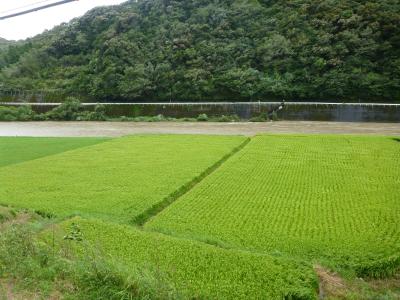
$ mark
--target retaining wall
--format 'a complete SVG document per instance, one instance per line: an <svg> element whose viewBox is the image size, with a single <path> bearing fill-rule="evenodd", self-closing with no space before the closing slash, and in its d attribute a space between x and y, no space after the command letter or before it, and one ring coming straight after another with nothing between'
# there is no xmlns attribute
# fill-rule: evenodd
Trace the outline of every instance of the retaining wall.
<svg viewBox="0 0 400 300"><path fill-rule="evenodd" d="M244 119L248 119L270 111L281 104L278 102L221 102L217 103L103 103L106 107L107 114L112 117L127 116L127 117L146 116L152 116L160 114L170 117L196 117L200 114L206 114L210 116L231 115L235 114ZM400 122L400 104L360 103L339 103L287 102L282 110L278 112L278 117L283 120L331 121L369 122ZM14 106L25 105L30 105L35 112L45 113L60 104L58 103L0 103L0 105ZM93 109L96 103L86 103L82 105L89 110Z"/></svg>

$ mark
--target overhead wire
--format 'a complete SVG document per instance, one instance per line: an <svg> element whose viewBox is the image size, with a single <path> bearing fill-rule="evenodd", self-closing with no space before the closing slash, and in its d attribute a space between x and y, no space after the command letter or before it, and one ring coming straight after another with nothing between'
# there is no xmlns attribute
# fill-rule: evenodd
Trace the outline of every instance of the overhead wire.
<svg viewBox="0 0 400 300"><path fill-rule="evenodd" d="M36 7L26 10L10 14L4 16L0 16L0 21L2 20L11 18L27 14L41 10L42 10L56 6L66 4L75 1L80 1L78 0L62 0L60 1L59 1L44 5ZM48 2L50 1L42 1L42 3Z"/></svg>
<svg viewBox="0 0 400 300"><path fill-rule="evenodd" d="M41 0L43 1L39 1L15 8L10 9L3 11L0 12L0 16L1 15L12 12L20 10L34 6L48 2L53 2L56 0Z"/></svg>

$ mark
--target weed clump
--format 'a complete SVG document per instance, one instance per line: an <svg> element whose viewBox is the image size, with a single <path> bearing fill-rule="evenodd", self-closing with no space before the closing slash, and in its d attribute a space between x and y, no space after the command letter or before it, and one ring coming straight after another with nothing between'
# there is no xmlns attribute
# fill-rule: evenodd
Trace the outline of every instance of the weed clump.
<svg viewBox="0 0 400 300"><path fill-rule="evenodd" d="M268 116L268 114L264 113L266 114L261 114L255 117L250 118L249 121L252 122L266 122L270 120Z"/></svg>
<svg viewBox="0 0 400 300"><path fill-rule="evenodd" d="M198 114L197 121L208 121L209 118L208 118L207 114L200 114L199 116Z"/></svg>

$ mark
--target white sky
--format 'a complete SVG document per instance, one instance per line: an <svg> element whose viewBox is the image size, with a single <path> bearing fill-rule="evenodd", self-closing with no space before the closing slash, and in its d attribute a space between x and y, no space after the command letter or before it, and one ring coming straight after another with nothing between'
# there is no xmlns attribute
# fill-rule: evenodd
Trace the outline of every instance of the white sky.
<svg viewBox="0 0 400 300"><path fill-rule="evenodd" d="M44 10L13 18L4 20L0 20L0 37L10 40L15 40L24 39L38 34L42 32L46 29L50 29L64 22L67 22L76 17L81 16L89 10L97 6L112 5L119 4L127 0L79 0ZM0 16L3 16L35 7L52 3L58 2L58 0L0 0ZM5 11L30 5L39 2L43 2L43 3L8 12Z"/></svg>

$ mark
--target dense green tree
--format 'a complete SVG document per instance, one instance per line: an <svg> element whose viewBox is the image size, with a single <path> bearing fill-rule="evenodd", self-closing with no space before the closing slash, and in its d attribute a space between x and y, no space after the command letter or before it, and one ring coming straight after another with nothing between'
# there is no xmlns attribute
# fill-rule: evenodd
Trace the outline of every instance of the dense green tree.
<svg viewBox="0 0 400 300"><path fill-rule="evenodd" d="M0 82L3 87L18 89L56 90L64 96L77 95L86 100L107 101L166 101L235 100L240 101L286 99L290 100L371 101L400 102L400 2L393 0L279 0L142 0L127 2L118 6L94 9L84 16L20 43L0 47Z"/></svg>

